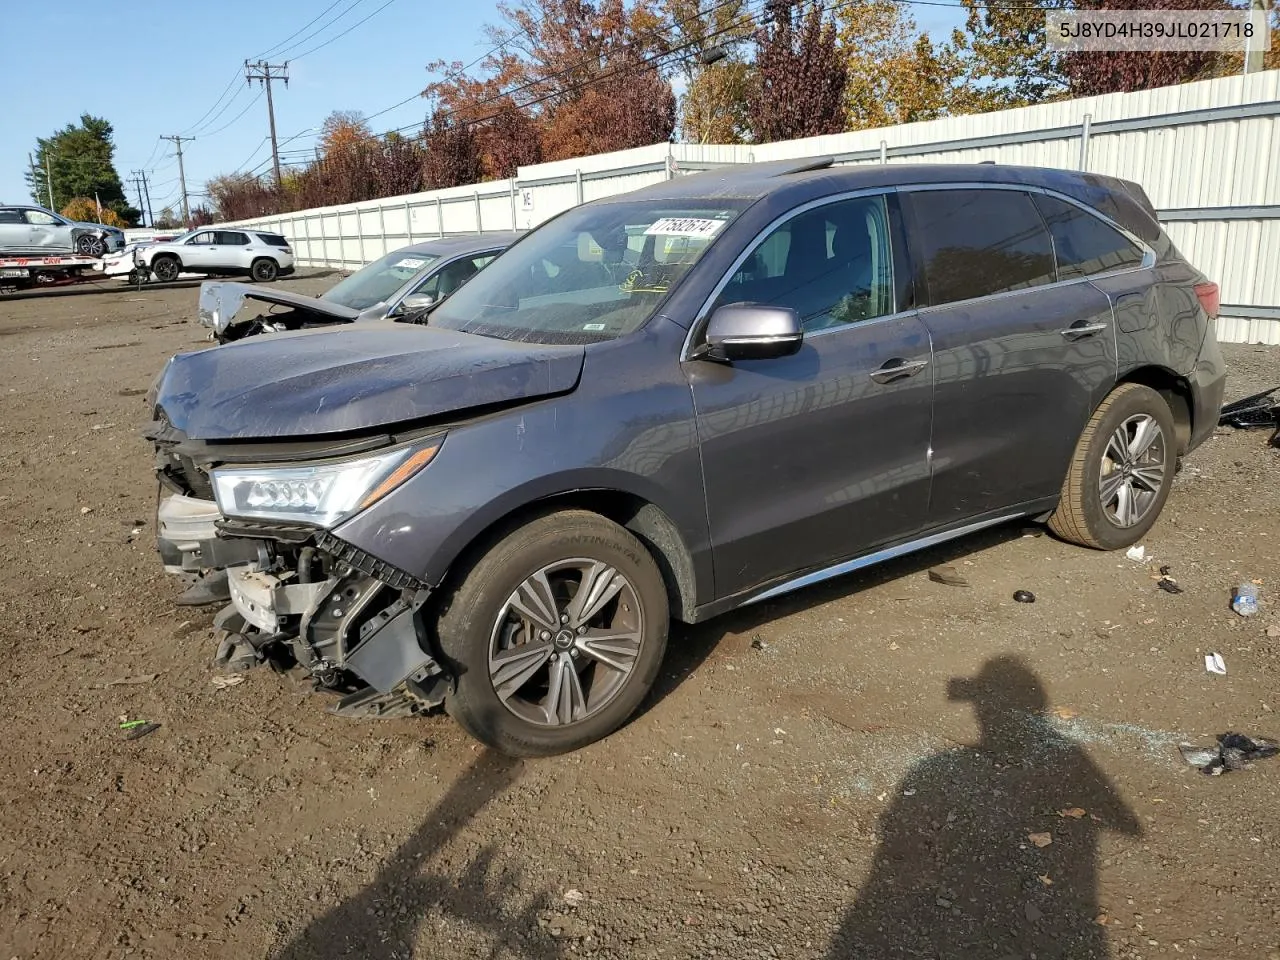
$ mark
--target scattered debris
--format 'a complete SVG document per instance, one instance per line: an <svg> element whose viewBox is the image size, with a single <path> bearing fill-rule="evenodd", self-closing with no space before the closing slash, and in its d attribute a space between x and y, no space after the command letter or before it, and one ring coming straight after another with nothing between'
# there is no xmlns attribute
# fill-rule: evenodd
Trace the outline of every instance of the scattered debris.
<svg viewBox="0 0 1280 960"><path fill-rule="evenodd" d="M1231 605L1232 609L1239 615L1243 617L1250 617L1258 612L1258 588L1253 582L1241 584L1235 588Z"/></svg>
<svg viewBox="0 0 1280 960"><path fill-rule="evenodd" d="M1014 601L1021 603L1032 603L1036 602L1035 594L1028 590L1020 589L1014 592L1013 597Z"/></svg>
<svg viewBox="0 0 1280 960"><path fill-rule="evenodd" d="M1027 838L1032 844L1038 848L1043 848L1051 845L1053 841L1051 832L1034 832L1029 834Z"/></svg>
<svg viewBox="0 0 1280 960"><path fill-rule="evenodd" d="M1227 672L1225 662L1220 653L1207 653L1204 658L1205 666L1206 671L1212 673L1226 676Z"/></svg>
<svg viewBox="0 0 1280 960"><path fill-rule="evenodd" d="M768 649L768 644L763 640L759 634L753 636L751 643L751 647L756 650L762 651Z"/></svg>
<svg viewBox="0 0 1280 960"><path fill-rule="evenodd" d="M1038 878L1041 883L1045 886L1052 886L1054 881L1047 875L1039 875Z"/></svg>
<svg viewBox="0 0 1280 960"><path fill-rule="evenodd" d="M127 731L125 738L127 740L136 740L146 736L154 732L160 728L161 724L154 722L143 720L135 720L121 723L120 728Z"/></svg>
<svg viewBox="0 0 1280 960"><path fill-rule="evenodd" d="M1217 776L1227 772L1249 769L1256 760L1264 759L1280 754L1280 743L1264 738L1253 738L1239 733L1227 732L1217 737L1217 745L1213 747L1201 747L1185 744L1179 746L1180 753L1185 761L1207 775Z"/></svg>
<svg viewBox="0 0 1280 960"><path fill-rule="evenodd" d="M954 566L948 565L941 565L928 570L928 576L931 581L952 586L969 586L968 580L958 572Z"/></svg>
<svg viewBox="0 0 1280 960"><path fill-rule="evenodd" d="M1074 819L1081 819L1086 816L1086 812L1083 808L1077 807L1070 807L1057 811L1060 817Z"/></svg>
<svg viewBox="0 0 1280 960"><path fill-rule="evenodd" d="M1167 564L1159 566L1158 572L1161 577L1169 577L1171 573L1171 566Z"/></svg>
<svg viewBox="0 0 1280 960"><path fill-rule="evenodd" d="M101 688L107 688L117 686L143 685L154 681L159 675L154 673L128 677L124 677L113 680L101 685Z"/></svg>
<svg viewBox="0 0 1280 960"><path fill-rule="evenodd" d="M1145 549L1143 545L1130 546L1126 553L1127 558L1136 562L1146 562Z"/></svg>
<svg viewBox="0 0 1280 960"><path fill-rule="evenodd" d="M211 677L210 681L213 686L218 689L224 689L238 685L244 682L245 678L243 674L230 675L232 674L216 674Z"/></svg>
<svg viewBox="0 0 1280 960"><path fill-rule="evenodd" d="M564 901L569 905L575 907L579 906L587 900L586 896L580 891L576 889L569 889L563 896Z"/></svg>
<svg viewBox="0 0 1280 960"><path fill-rule="evenodd" d="M79 511L82 516L90 514L92 512L92 508L87 506L82 506Z"/></svg>
<svg viewBox="0 0 1280 960"><path fill-rule="evenodd" d="M1280 400L1271 399L1280 387L1274 387L1270 389L1223 406L1220 412L1219 425L1243 429L1276 427L1276 433L1269 442L1273 445L1280 445Z"/></svg>
<svg viewBox="0 0 1280 960"><path fill-rule="evenodd" d="M1184 592L1183 590L1173 578L1164 574L1156 583L1157 587L1167 593L1174 594L1179 594Z"/></svg>

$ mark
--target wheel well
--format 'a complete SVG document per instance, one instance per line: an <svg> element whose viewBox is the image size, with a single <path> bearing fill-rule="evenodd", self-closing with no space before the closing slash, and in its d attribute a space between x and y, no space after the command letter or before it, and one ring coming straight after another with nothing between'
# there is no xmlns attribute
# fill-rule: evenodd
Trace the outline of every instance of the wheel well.
<svg viewBox="0 0 1280 960"><path fill-rule="evenodd" d="M1194 425L1190 386L1185 379L1161 367L1144 367L1131 371L1119 379L1121 383L1136 383L1149 387L1164 397L1173 415L1179 454L1184 454L1189 447Z"/></svg>
<svg viewBox="0 0 1280 960"><path fill-rule="evenodd" d="M181 259L177 254L169 252L161 252L152 257L150 264L152 267L158 261L167 259L175 261L181 266Z"/></svg>
<svg viewBox="0 0 1280 960"><path fill-rule="evenodd" d="M562 510L578 509L591 511L615 522L635 535L652 555L662 574L673 619L689 623L696 607L696 586L692 559L674 523L662 509L638 496L615 490L580 490L545 498L520 507L497 520L479 534L464 553L462 560L473 559L511 531L536 517Z"/></svg>

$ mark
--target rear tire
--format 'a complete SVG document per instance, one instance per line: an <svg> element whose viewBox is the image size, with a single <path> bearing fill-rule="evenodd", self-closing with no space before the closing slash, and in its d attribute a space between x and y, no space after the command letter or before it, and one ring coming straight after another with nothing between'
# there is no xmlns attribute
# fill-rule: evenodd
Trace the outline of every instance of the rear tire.
<svg viewBox="0 0 1280 960"><path fill-rule="evenodd" d="M1062 539L1095 549L1114 550L1134 545L1152 527L1166 502L1175 472L1177 447L1174 419L1167 403L1159 393L1141 384L1120 384L1101 403L1086 426L1078 442L1062 490L1060 502L1049 521L1049 528Z"/></svg>
<svg viewBox="0 0 1280 960"><path fill-rule="evenodd" d="M547 756L577 749L611 734L633 714L653 686L665 652L669 625L668 599L663 579L653 558L637 538L618 525L594 513L575 510L547 514L513 530L464 568L454 588L445 595L436 617L436 637L458 680L445 709L476 739L511 756Z"/></svg>
<svg viewBox="0 0 1280 960"><path fill-rule="evenodd" d="M278 263L268 258L261 258L254 261L251 265L251 277L256 282L271 282L278 278L279 272Z"/></svg>
<svg viewBox="0 0 1280 960"><path fill-rule="evenodd" d="M149 268L158 282L170 282L177 279L181 270L179 262L174 256L161 256L155 258Z"/></svg>

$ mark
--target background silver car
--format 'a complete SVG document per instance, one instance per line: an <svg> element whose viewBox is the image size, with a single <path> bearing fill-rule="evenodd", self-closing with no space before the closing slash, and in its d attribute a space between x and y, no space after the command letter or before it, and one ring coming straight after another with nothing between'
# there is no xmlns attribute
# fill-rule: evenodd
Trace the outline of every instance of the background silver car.
<svg viewBox="0 0 1280 960"><path fill-rule="evenodd" d="M34 205L2 205L0 209L0 252L19 254L77 253L83 255L97 257L122 249L125 242L124 233L118 229L104 225L73 221L48 209Z"/></svg>

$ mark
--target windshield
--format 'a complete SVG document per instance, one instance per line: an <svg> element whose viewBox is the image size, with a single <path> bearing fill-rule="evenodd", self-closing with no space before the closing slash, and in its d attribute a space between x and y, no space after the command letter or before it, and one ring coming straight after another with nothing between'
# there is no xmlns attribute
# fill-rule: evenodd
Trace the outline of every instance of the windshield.
<svg viewBox="0 0 1280 960"><path fill-rule="evenodd" d="M583 206L570 211L534 231L502 255L431 313L430 325L503 339L542 343L587 343L612 339L639 329L650 317L671 288L682 279L717 235L746 207L747 201L695 200L646 200Z"/></svg>
<svg viewBox="0 0 1280 960"><path fill-rule="evenodd" d="M433 262L439 258L435 255L415 252L403 249L391 253L367 265L340 282L321 296L321 299L357 310L364 310L378 303L386 301L409 280L421 273Z"/></svg>

